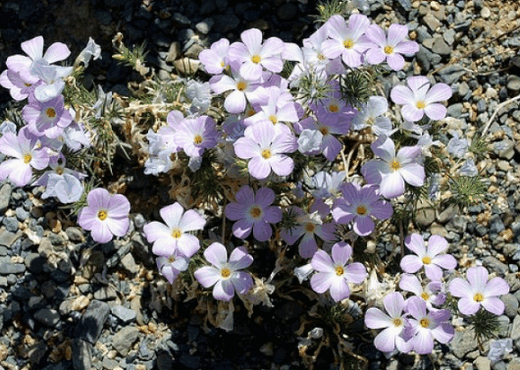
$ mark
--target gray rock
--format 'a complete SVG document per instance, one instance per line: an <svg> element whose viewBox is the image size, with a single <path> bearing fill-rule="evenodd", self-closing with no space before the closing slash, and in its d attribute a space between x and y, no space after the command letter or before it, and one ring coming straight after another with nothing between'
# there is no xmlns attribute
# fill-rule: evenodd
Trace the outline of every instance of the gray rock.
<svg viewBox="0 0 520 370"><path fill-rule="evenodd" d="M519 307L519 303L518 300L515 295L511 294L507 294L502 296L501 297L502 302L503 300L505 306L505 310L504 314L508 316L509 318L513 319L516 315Z"/></svg>
<svg viewBox="0 0 520 370"><path fill-rule="evenodd" d="M504 275L509 271L508 266L500 261L496 258L492 256L488 256L483 259L483 266L488 268L490 272L495 272L500 275Z"/></svg>
<svg viewBox="0 0 520 370"><path fill-rule="evenodd" d="M463 358L466 354L473 350L477 349L477 343L474 338L475 334L472 330L467 329L463 331L456 331L452 341L450 344L450 347L454 355L459 358Z"/></svg>
<svg viewBox="0 0 520 370"><path fill-rule="evenodd" d="M298 12L298 10L297 6L291 3L285 3L278 8L277 12L276 12L279 19L283 21L290 20L296 17Z"/></svg>
<svg viewBox="0 0 520 370"><path fill-rule="evenodd" d="M109 285L105 286L102 286L101 288L94 292L94 298L97 300L104 301L113 300L117 298L117 292L113 286Z"/></svg>
<svg viewBox="0 0 520 370"><path fill-rule="evenodd" d="M513 158L514 154L514 142L510 140L506 139L502 140L494 143L493 148L494 153L498 155L500 156L498 157L505 159L510 160Z"/></svg>
<svg viewBox="0 0 520 370"><path fill-rule="evenodd" d="M43 270L43 266L46 261L44 257L40 256L40 254L36 253L29 253L26 257L24 261L25 265L29 270L30 271L36 274L40 274Z"/></svg>
<svg viewBox="0 0 520 370"><path fill-rule="evenodd" d="M53 309L43 308L37 311L36 311L34 315L34 319L40 323L48 327L55 327L58 323L60 320L60 316L59 312Z"/></svg>
<svg viewBox="0 0 520 370"><path fill-rule="evenodd" d="M186 353L183 353L180 357L179 362L186 367L190 369L199 369L201 360L200 356L196 356L190 355Z"/></svg>
<svg viewBox="0 0 520 370"><path fill-rule="evenodd" d="M207 18L202 21L196 24L195 28L196 28L198 32L202 33L203 35L207 35L211 30L214 25L214 20L211 18Z"/></svg>
<svg viewBox="0 0 520 370"><path fill-rule="evenodd" d="M103 368L108 370L112 370L113 369L117 366L119 365L118 361L111 359L107 357L104 357L102 363Z"/></svg>
<svg viewBox="0 0 520 370"><path fill-rule="evenodd" d="M26 219L30 217L30 213L26 211L23 207L17 207L15 211L16 213L17 218L22 222L26 220Z"/></svg>
<svg viewBox="0 0 520 370"><path fill-rule="evenodd" d="M432 13L428 13L423 17L423 21L428 27L432 32L435 32L437 28L441 26L441 22L436 18L434 16Z"/></svg>
<svg viewBox="0 0 520 370"><path fill-rule="evenodd" d="M491 233L497 234L505 230L505 227L502 221L501 216L497 214L493 214L490 219L489 224L490 233Z"/></svg>
<svg viewBox="0 0 520 370"><path fill-rule="evenodd" d="M74 338L72 342L72 352L73 350L72 362L74 370L88 370L92 369L92 344L86 341L80 339Z"/></svg>
<svg viewBox="0 0 520 370"><path fill-rule="evenodd" d="M479 356L475 361L474 363L477 370L491 370L490 361L487 357Z"/></svg>
<svg viewBox="0 0 520 370"><path fill-rule="evenodd" d="M404 9L402 10L408 11L412 10L412 5L411 0L397 0L397 3Z"/></svg>
<svg viewBox="0 0 520 370"><path fill-rule="evenodd" d="M2 262L1 264L0 262L0 274L4 275L15 274L20 274L24 272L25 272L26 268L24 264L6 262Z"/></svg>
<svg viewBox="0 0 520 370"><path fill-rule="evenodd" d="M184 28L189 27L189 26L191 23L191 21L185 16L177 12L173 14L172 19L175 26L180 28Z"/></svg>
<svg viewBox="0 0 520 370"><path fill-rule="evenodd" d="M168 352L164 351L162 351L158 354L157 359L157 366L159 370L170 370L173 368L174 364L172 357Z"/></svg>
<svg viewBox="0 0 520 370"><path fill-rule="evenodd" d="M440 213L437 215L437 219L440 223L444 224L451 220L454 216L458 214L459 212L458 206L454 205L450 205Z"/></svg>
<svg viewBox="0 0 520 370"><path fill-rule="evenodd" d="M116 305L111 308L112 315L113 315L123 322L123 324L127 324L135 320L136 316L136 312L134 310L126 308L120 305Z"/></svg>
<svg viewBox="0 0 520 370"><path fill-rule="evenodd" d="M30 349L28 353L29 359L32 364L40 364L41 361L46 353L48 349L47 345L44 343L37 343L35 346Z"/></svg>
<svg viewBox="0 0 520 370"><path fill-rule="evenodd" d="M235 29L239 26L240 22L240 19L236 16L232 14L224 14L222 15L218 15L214 16L215 22L215 30L218 32L222 33L226 33Z"/></svg>
<svg viewBox="0 0 520 370"><path fill-rule="evenodd" d="M11 232L17 232L18 228L18 221L16 217L5 217L2 221L2 222L6 229L7 230Z"/></svg>
<svg viewBox="0 0 520 370"><path fill-rule="evenodd" d="M455 39L456 31L453 29L448 29L445 33L444 31L443 37L447 44L451 46L454 43Z"/></svg>
<svg viewBox="0 0 520 370"><path fill-rule="evenodd" d="M459 84L458 93L461 97L465 97L470 91L469 85L464 81L463 82Z"/></svg>
<svg viewBox="0 0 520 370"><path fill-rule="evenodd" d="M7 209L9 205L9 201L11 197L12 189L11 185L8 183L6 183L1 187L0 192L0 215L3 215Z"/></svg>
<svg viewBox="0 0 520 370"><path fill-rule="evenodd" d="M110 312L110 307L105 303L98 300L92 300L87 309L83 314L75 329L74 334L75 337L89 342L94 345L102 332L103 326Z"/></svg>
<svg viewBox="0 0 520 370"><path fill-rule="evenodd" d="M513 320L511 332L511 339L514 341L520 339L520 316L515 316L515 317Z"/></svg>
<svg viewBox="0 0 520 370"><path fill-rule="evenodd" d="M515 75L509 75L507 81L507 89L508 89L513 92L519 92L520 90L520 77Z"/></svg>
<svg viewBox="0 0 520 370"><path fill-rule="evenodd" d="M129 326L122 329L112 337L112 345L122 356L126 356L131 349L133 343L137 340L139 332L137 328L133 326Z"/></svg>
<svg viewBox="0 0 520 370"><path fill-rule="evenodd" d="M437 54L446 56L451 55L452 51L452 48L441 38L436 38L434 42L431 50L435 53Z"/></svg>
<svg viewBox="0 0 520 370"><path fill-rule="evenodd" d="M79 228L75 227L68 227L66 230L66 234L71 241L76 242L84 242L85 240L85 238L82 231Z"/></svg>
<svg viewBox="0 0 520 370"><path fill-rule="evenodd" d="M4 229L0 229L0 246L4 246L9 247L20 237L20 234L11 232Z"/></svg>
<svg viewBox="0 0 520 370"><path fill-rule="evenodd" d="M454 104L450 104L450 105L447 109L447 116L451 117L458 118L462 115L463 109L463 105L460 103L456 103Z"/></svg>
<svg viewBox="0 0 520 370"><path fill-rule="evenodd" d="M122 266L128 274L132 277L136 275L139 271L139 266L136 264L134 259L131 253L128 253L122 258L121 263Z"/></svg>

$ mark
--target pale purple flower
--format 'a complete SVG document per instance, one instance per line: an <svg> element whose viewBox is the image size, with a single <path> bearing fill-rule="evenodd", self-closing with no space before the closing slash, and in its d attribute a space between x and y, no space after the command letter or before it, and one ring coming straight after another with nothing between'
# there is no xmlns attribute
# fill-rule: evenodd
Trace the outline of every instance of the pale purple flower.
<svg viewBox="0 0 520 370"><path fill-rule="evenodd" d="M275 206L271 206L275 198L274 192L268 188L260 188L255 195L253 189L246 185L241 188L235 195L237 202L228 204L225 209L225 214L227 218L233 221L237 221L233 226L233 233L237 238L244 239L248 237L252 231L256 240L261 241L266 241L272 237L272 229L270 224L278 223L282 218L282 213L279 207Z"/></svg>
<svg viewBox="0 0 520 370"><path fill-rule="evenodd" d="M0 85L8 89L12 98L18 101L23 100L33 93L39 82L33 83L23 79L21 75L17 72L7 69L0 74Z"/></svg>
<svg viewBox="0 0 520 370"><path fill-rule="evenodd" d="M468 151L468 140L464 138L460 138L457 132L454 132L452 136L453 136L449 141L446 148L450 154L457 158L463 158Z"/></svg>
<svg viewBox="0 0 520 370"><path fill-rule="evenodd" d="M295 132L299 134L303 133L305 130L318 131L323 135L317 151L311 151L307 154L315 154L322 153L328 161L334 161L337 156L340 152L342 148L342 143L333 135L340 135L345 134L348 130L349 126L347 121L315 121L312 117L308 117L294 124Z"/></svg>
<svg viewBox="0 0 520 370"><path fill-rule="evenodd" d="M177 248L169 257L158 257L156 262L158 269L163 276L168 280L171 285L173 282L180 273L181 272L186 270L189 264L189 259L182 254Z"/></svg>
<svg viewBox="0 0 520 370"><path fill-rule="evenodd" d="M433 351L434 343L434 339L444 344L448 343L454 337L454 328L448 322L452 313L446 309L427 312L426 302L422 299L418 297L411 297L407 305L409 316L407 320L408 323L404 331L404 338L413 346L413 350L419 354L428 354Z"/></svg>
<svg viewBox="0 0 520 370"><path fill-rule="evenodd" d="M316 238L317 237L324 241L329 241L334 239L335 224L331 223L323 223L319 215L311 214L306 214L298 207L294 206L288 211L295 217L296 227L289 229L282 229L280 234L283 240L287 242L287 244L292 245L296 243L301 238L300 242L298 246L299 253L302 258L311 258L318 249Z"/></svg>
<svg viewBox="0 0 520 370"><path fill-rule="evenodd" d="M440 306L445 302L446 298L446 294L442 290L442 283L437 281L435 282L430 282L425 286L422 285L417 276L409 274L403 274L399 283L399 286L402 290L410 292L426 301L427 306L429 310L435 310L435 306Z"/></svg>
<svg viewBox="0 0 520 370"><path fill-rule="evenodd" d="M372 151L381 159L372 160L362 166L361 172L369 184L379 184L381 194L388 198L393 198L402 195L405 189L405 182L413 186L419 187L423 185L425 176L424 168L418 162L422 160L421 153L421 147L417 146L409 147L402 147L396 155L394 142L389 138L385 136L381 136L371 145Z"/></svg>
<svg viewBox="0 0 520 370"><path fill-rule="evenodd" d="M29 104L22 109L23 116L26 121L29 128L32 133L38 136L44 135L50 138L56 138L61 134L64 128L71 124L72 120L72 117L70 113L64 106L64 99L62 95L58 95L58 96L45 102L41 102L29 95Z"/></svg>
<svg viewBox="0 0 520 370"><path fill-rule="evenodd" d="M504 311L505 307L504 303L497 296L509 293L509 284L503 279L497 276L488 282L488 271L482 266L468 268L467 274L467 281L460 278L456 278L451 281L449 287L449 292L456 297L461 298L458 302L458 307L461 313L465 315L472 315L476 313L481 306L488 311L496 315L502 315Z"/></svg>
<svg viewBox="0 0 520 370"><path fill-rule="evenodd" d="M328 84L332 87L333 91L328 98L320 100L318 104L311 104L310 108L314 111L317 119L322 125L330 125L338 127L342 134L346 134L350 130L350 125L357 112L358 111L344 102L339 91L339 84Z"/></svg>
<svg viewBox="0 0 520 370"><path fill-rule="evenodd" d="M202 64L207 72L211 74L218 74L222 73L228 64L227 57L228 50L229 46L229 42L226 38L222 38L211 45L210 49L205 49L199 53L199 59Z"/></svg>
<svg viewBox="0 0 520 370"><path fill-rule="evenodd" d="M415 273L424 267L426 276L433 281L441 281L443 274L441 269L452 270L457 266L456 258L449 254L445 254L448 248L448 244L445 238L437 235L432 235L428 241L428 247L426 248L423 238L418 234L415 233L408 236L405 240L406 247L416 254L414 255L407 255L402 258L400 265L403 270L408 273Z"/></svg>
<svg viewBox="0 0 520 370"><path fill-rule="evenodd" d="M46 63L43 59L34 63L34 65L31 70L31 73L39 78L42 83L37 85L34 91L34 96L38 101L43 102L50 100L61 94L65 86L64 78L72 73L73 67L64 67L46 64Z"/></svg>
<svg viewBox="0 0 520 370"><path fill-rule="evenodd" d="M33 169L42 170L48 166L49 158L46 148L39 148L39 141L37 137L30 133L27 126L19 130L18 135L8 131L4 133L0 139L0 153L13 158L13 159L4 160L0 165L0 181L9 178L14 185L22 187L28 184L31 180Z"/></svg>
<svg viewBox="0 0 520 370"><path fill-rule="evenodd" d="M377 191L377 186L369 185L362 187L356 183L346 183L341 186L343 197L335 200L332 211L332 216L337 223L344 224L353 222L353 229L355 233L361 236L367 236L374 230L375 226L372 217L382 220L390 218L394 212L391 204L381 199Z"/></svg>
<svg viewBox="0 0 520 370"><path fill-rule="evenodd" d="M204 257L215 267L209 266L205 266L198 269L194 272L194 276L200 284L206 288L213 286L213 297L218 300L228 301L232 299L236 290L240 294L245 294L253 285L253 278L247 273L239 270L249 267L253 261L253 257L248 253L244 247L239 247L234 249L228 259L228 255L225 246L217 242L213 242L204 252Z"/></svg>
<svg viewBox="0 0 520 370"><path fill-rule="evenodd" d="M191 157L201 157L205 149L212 148L217 144L218 133L216 130L216 123L211 117L205 116L200 116L194 119L184 119L181 124L177 128L175 134L175 143L182 148L187 155Z"/></svg>
<svg viewBox="0 0 520 370"><path fill-rule="evenodd" d="M246 159L250 159L248 165L249 173L257 179L264 179L268 177L272 171L279 176L287 176L292 173L294 166L293 160L284 153L296 152L297 148L297 140L292 134L284 133L277 134L273 125L269 122L262 121L246 129L243 138L238 139L234 144L235 153L239 158Z"/></svg>
<svg viewBox="0 0 520 370"><path fill-rule="evenodd" d="M158 256L167 257L171 256L175 250L179 250L185 257L189 258L197 252L200 247L198 238L189 232L203 229L206 222L203 217L194 210L188 210L184 213L184 208L177 202L174 204L161 208L159 212L165 224L155 221L150 222L144 226L143 230L148 241L153 244L152 252Z"/></svg>
<svg viewBox="0 0 520 370"><path fill-rule="evenodd" d="M347 264L353 252L352 248L347 242L338 242L332 246L332 259L328 253L323 250L318 250L314 255L311 261L312 266L318 273L312 276L310 281L312 289L316 292L321 294L330 289L330 294L333 300L337 302L349 297L350 291L348 283L353 283L358 284L362 283L367 276L366 268L362 264L358 262Z"/></svg>
<svg viewBox="0 0 520 370"><path fill-rule="evenodd" d="M360 14L352 14L348 21L348 27L344 18L339 15L334 15L324 24L327 28L330 39L323 42L322 50L324 55L328 58L332 59L341 56L344 63L351 68L359 67L362 63L362 55L371 45L364 35L365 31L370 23L369 19L365 16Z"/></svg>
<svg viewBox="0 0 520 370"><path fill-rule="evenodd" d="M419 51L419 45L413 41L405 41L405 39L408 34L408 28L405 26L397 24L392 24L388 30L388 36L386 36L384 31L377 25L374 24L367 27L365 34L370 41L374 43L374 47L369 48L366 53L366 58L369 64L379 64L386 60L388 64L393 70L398 71L402 69L405 61L401 54L408 56L411 56Z"/></svg>
<svg viewBox="0 0 520 370"><path fill-rule="evenodd" d="M373 329L385 329L377 335L374 341L375 348L383 352L392 352L396 348L401 352L405 353L410 351L411 347L411 343L407 343L403 338L402 333L406 323L406 316L403 312L405 305L403 296L398 291L385 295L383 301L386 313L377 308L373 307L369 308L365 315L365 323L368 328Z"/></svg>
<svg viewBox="0 0 520 370"><path fill-rule="evenodd" d="M129 218L130 204L127 198L121 194L117 194L111 195L105 188L98 188L90 191L87 197L87 206L82 208L78 216L78 223L81 228L91 231L93 240L100 243L106 243L113 239L113 235L121 237L125 235L129 228Z"/></svg>
<svg viewBox="0 0 520 370"><path fill-rule="evenodd" d="M269 71L276 73L281 72L283 68L283 63L281 56L284 49L284 42L278 38L274 37L269 38L262 45L262 34L260 30L252 28L241 33L241 38L242 42L236 42L230 45L228 51L228 57L232 60L236 61L240 63L240 73L246 80L257 80L261 78L262 74L262 67Z"/></svg>
<svg viewBox="0 0 520 370"><path fill-rule="evenodd" d="M395 130L392 129L392 124L389 118L382 115L388 111L388 101L383 96L371 96L366 103L362 105L353 119L352 124L352 128L355 130L361 130L366 128L370 128L371 132L377 136L385 135L386 136L390 136Z"/></svg>
<svg viewBox="0 0 520 370"><path fill-rule="evenodd" d="M413 122L420 120L425 113L431 120L440 120L445 118L447 111L446 107L438 102L448 100L452 95L452 91L450 87L443 83L437 83L430 88L430 83L427 77L421 76L414 76L407 79L407 86L395 86L391 91L391 98L395 104L403 105L401 112L405 120Z"/></svg>

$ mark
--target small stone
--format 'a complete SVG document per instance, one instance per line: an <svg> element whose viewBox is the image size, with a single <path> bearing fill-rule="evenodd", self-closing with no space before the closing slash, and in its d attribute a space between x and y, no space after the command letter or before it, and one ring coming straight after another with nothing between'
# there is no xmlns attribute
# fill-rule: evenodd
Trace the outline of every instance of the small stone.
<svg viewBox="0 0 520 370"><path fill-rule="evenodd" d="M65 232L69 239L70 240L74 242L84 242L85 240L85 238L82 232L79 228L75 227L68 227Z"/></svg>
<svg viewBox="0 0 520 370"><path fill-rule="evenodd" d="M122 356L126 356L131 349L133 343L137 340L139 332L137 328L133 326L129 326L122 329L112 337L112 345Z"/></svg>
<svg viewBox="0 0 520 370"><path fill-rule="evenodd" d="M519 92L520 90L520 77L515 75L509 75L507 81L507 89L513 92Z"/></svg>
<svg viewBox="0 0 520 370"><path fill-rule="evenodd" d="M48 327L53 327L57 325L60 320L60 314L55 310L53 309L43 308L39 310L34 314L34 319L40 323Z"/></svg>
<svg viewBox="0 0 520 370"><path fill-rule="evenodd" d="M106 303L96 300L92 300L87 309L83 314L74 331L74 335L75 337L89 342L94 345L97 341L103 329L104 324L110 312L110 307Z"/></svg>
<svg viewBox="0 0 520 370"><path fill-rule="evenodd" d="M493 88L491 87L487 89L485 93L485 96L490 99L494 99L498 96L498 92Z"/></svg>
<svg viewBox="0 0 520 370"><path fill-rule="evenodd" d="M402 10L408 11L412 10L412 4L410 0L397 0L397 3L404 9Z"/></svg>
<svg viewBox="0 0 520 370"><path fill-rule="evenodd" d="M452 48L441 38L436 38L434 42L431 50L435 53L436 53L440 55L451 55L452 51Z"/></svg>
<svg viewBox="0 0 520 370"><path fill-rule="evenodd" d="M103 359L102 364L103 368L108 370L112 370L113 369L120 364L119 363L119 362L115 360L109 358L105 356Z"/></svg>
<svg viewBox="0 0 520 370"><path fill-rule="evenodd" d="M207 35L211 30L214 24L214 22L212 18L208 18L196 24L195 29L196 27L196 30L204 35Z"/></svg>
<svg viewBox="0 0 520 370"><path fill-rule="evenodd" d="M467 329L462 331L456 331L452 341L450 343L450 347L454 355L459 358L463 358L466 354L473 350L477 349L477 343L475 340L475 334L471 329Z"/></svg>
<svg viewBox="0 0 520 370"><path fill-rule="evenodd" d="M217 15L213 17L215 21L215 27L216 31L221 33L224 34L228 32L232 31L237 28L240 24L240 19L236 16L232 14L223 14L221 15Z"/></svg>
<svg viewBox="0 0 520 370"><path fill-rule="evenodd" d="M120 305L116 305L111 308L112 315L113 315L119 319L123 324L127 324L135 320L136 316L136 312L134 310L126 308Z"/></svg>
<svg viewBox="0 0 520 370"><path fill-rule="evenodd" d="M20 237L20 234L16 234L12 232L8 231L4 229L0 229L0 246L4 246L9 247Z"/></svg>
<svg viewBox="0 0 520 370"><path fill-rule="evenodd" d="M456 31L453 29L448 29L443 35L443 37L447 44L451 46L454 43L455 39Z"/></svg>
<svg viewBox="0 0 520 370"><path fill-rule="evenodd" d="M180 74L187 75L191 75L195 73L198 69L200 65L200 61L199 60L187 58L186 57L184 58L178 59L173 62L174 65L176 69Z"/></svg>
<svg viewBox="0 0 520 370"><path fill-rule="evenodd" d="M136 264L134 259L131 253L129 253L123 257L121 261L122 266L128 274L132 277L136 275L139 271L139 266Z"/></svg>
<svg viewBox="0 0 520 370"><path fill-rule="evenodd" d="M5 217L2 221L2 222L6 229L7 230L11 232L17 232L18 228L18 223L19 223L16 217Z"/></svg>
<svg viewBox="0 0 520 370"><path fill-rule="evenodd" d="M43 270L43 265L45 264L46 260L37 253L29 253L26 257L24 261L26 267L33 273L38 274L42 272Z"/></svg>
<svg viewBox="0 0 520 370"><path fill-rule="evenodd" d="M454 216L458 214L459 212L458 206L451 204L439 214L437 216L437 220L442 224L444 224L451 220Z"/></svg>
<svg viewBox="0 0 520 370"><path fill-rule="evenodd" d="M491 16L491 12L489 8L487 7L483 7L480 13L481 17L485 19L489 18Z"/></svg>
<svg viewBox="0 0 520 370"><path fill-rule="evenodd" d="M82 295L80 296L79 296L75 299L74 300L71 305L71 310L75 311L79 311L82 310L89 305L90 301L90 299L86 296Z"/></svg>
<svg viewBox="0 0 520 370"><path fill-rule="evenodd" d="M22 222L26 220L26 219L30 217L30 213L27 211L22 207L17 207L15 213L16 211L16 216L18 219L18 220Z"/></svg>
<svg viewBox="0 0 520 370"><path fill-rule="evenodd" d="M165 351L161 351L157 356L157 366L159 370L169 370L173 369L174 363L172 357L169 353Z"/></svg>
<svg viewBox="0 0 520 370"><path fill-rule="evenodd" d="M514 319L517 313L519 307L519 303L517 298L512 294L506 294L502 296L501 295L501 300L504 302L505 308L504 314L508 316L509 318Z"/></svg>
<svg viewBox="0 0 520 370"><path fill-rule="evenodd" d="M181 14L176 12L177 13L174 13L172 17L173 23L176 27L183 28L188 28L191 23L191 21L185 16Z"/></svg>
<svg viewBox="0 0 520 370"><path fill-rule="evenodd" d="M12 189L11 185L8 183L6 183L1 187L0 192L0 215L3 215L7 209L9 205L9 201L11 197Z"/></svg>
<svg viewBox="0 0 520 370"><path fill-rule="evenodd" d="M490 370L491 368L491 363L489 359L487 357L479 356L475 361L474 363L477 370Z"/></svg>
<svg viewBox="0 0 520 370"><path fill-rule="evenodd" d="M26 268L24 264L17 263L4 262L0 263L0 275L19 274L25 272Z"/></svg>
<svg viewBox="0 0 520 370"><path fill-rule="evenodd" d="M277 13L278 18L283 21L290 20L296 17L298 12L298 10L297 6L291 3L286 3L284 4L278 8Z"/></svg>
<svg viewBox="0 0 520 370"><path fill-rule="evenodd" d="M115 300L117 297L117 292L116 290L113 286L109 285L105 285L107 286L102 286L101 288L94 292L94 298L97 300L104 301Z"/></svg>
<svg viewBox="0 0 520 370"><path fill-rule="evenodd" d="M432 32L435 32L437 28L441 26L441 22L436 18L434 17L432 13L428 13L423 17L423 21L428 27Z"/></svg>
<svg viewBox="0 0 520 370"><path fill-rule="evenodd" d="M502 276L506 274L509 270L507 265L500 261L496 258L492 256L488 256L483 259L483 266L488 268L490 273L495 271L498 275Z"/></svg>
<svg viewBox="0 0 520 370"><path fill-rule="evenodd" d="M168 52L167 56L165 60L168 62L173 63L181 54L181 47L179 41L171 42Z"/></svg>

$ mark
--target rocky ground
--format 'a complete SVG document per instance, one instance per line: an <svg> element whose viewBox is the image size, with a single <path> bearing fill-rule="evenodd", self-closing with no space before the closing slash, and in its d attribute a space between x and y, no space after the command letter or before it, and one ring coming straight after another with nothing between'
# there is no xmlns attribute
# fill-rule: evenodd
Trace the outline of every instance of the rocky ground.
<svg viewBox="0 0 520 370"><path fill-rule="evenodd" d="M234 332L227 333L204 321L194 302L173 302L168 298L166 281L157 276L148 243L143 239L142 226L150 220L139 214L133 214L131 230L128 237L94 248L88 235L71 223L54 202L40 201L41 189L17 188L0 183L0 369L127 369L304 369L298 350L297 331L307 310L305 300L289 301L273 297L274 308L258 306L251 318L237 305ZM461 266L469 266L476 260L510 283L512 292L502 298L506 306L499 338L513 339L513 351L493 365L487 357L488 341L480 352L472 332L459 330L449 346L438 346L433 358L436 369L520 369L520 275L518 270L520 265L520 112L517 102L504 104L520 93L520 31L520 7L516 1L455 1L372 0L367 14L383 27L395 22L407 25L421 49L406 69L382 81L387 88L413 74L423 74L450 85L454 92L445 122L447 143L453 132L485 131L492 151L477 166L483 171L488 189L484 201L461 213L454 207L424 213L419 220L425 234L441 234L447 238ZM76 56L91 36L104 47L103 59L90 71L92 82L126 95L128 71L111 59L111 39L117 31L122 32L128 45L145 42L150 53L148 61L165 78L175 70L174 63L184 57L195 58L203 47L224 36L235 41L242 30L259 27L266 36L277 36L286 41L298 41L313 32L314 1L293 1L239 2L224 0L195 1L57 0L37 1L22 0L0 2L0 69L4 70L6 57L20 52L19 43L42 33L47 45L55 41L66 42ZM358 342L354 351L368 357L370 369L431 368L431 360L407 355L387 359L368 342ZM316 364L316 369L335 369L330 363L332 357L325 349ZM2 109L8 105L9 95L4 89L0 96ZM135 190L145 191L146 181L134 181Z"/></svg>

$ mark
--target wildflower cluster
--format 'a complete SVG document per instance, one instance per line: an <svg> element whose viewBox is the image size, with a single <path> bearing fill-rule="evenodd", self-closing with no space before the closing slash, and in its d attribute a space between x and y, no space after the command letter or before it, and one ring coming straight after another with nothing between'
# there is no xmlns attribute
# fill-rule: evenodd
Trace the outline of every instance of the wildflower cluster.
<svg viewBox="0 0 520 370"><path fill-rule="evenodd" d="M394 24L385 31L362 14L353 14L347 19L334 14L300 46L274 37L265 39L258 28L244 31L236 43L222 38L200 53L199 60L209 77L207 83L192 79L160 84L143 64L142 49L132 54L117 39L118 59L126 59L144 77L137 91L152 103L124 99L100 89L95 100L90 92L82 91L87 103L78 104L73 96L75 85L66 83L89 64L89 56L98 57L100 51L92 41L77 60L84 66L63 67L52 64L67 58L70 53L65 45L55 42L43 55L43 38L39 37L21 44L28 56L15 55L7 60L8 69L0 77L0 84L9 89L14 100L29 100L22 112L24 127L6 121L0 128L0 151L9 158L0 164L0 180L10 179L16 186L39 185L46 187L42 197L56 197L61 203L74 203L78 209L78 223L100 244L128 234L130 203L123 194L112 195L103 188L87 190L85 169L95 178L103 173L101 162L110 166L117 142L124 153L129 148L146 175L156 176L170 187L171 204L162 206L158 213L163 221L150 221L142 230L157 260L158 271L178 290L199 285L211 289L214 299L229 302L237 294L249 311L255 303L270 306L275 274L294 272L300 283L325 296L319 303L331 311L351 297L366 309L365 324L370 329L385 329L375 337L375 347L384 352L432 353L435 340L447 344L454 335L447 298L458 297L459 314L471 316L484 309L497 316L505 310L497 296L507 293L509 288L503 279L495 278L488 283L488 272L482 267L469 268L466 281L460 278L449 280L444 271L457 268L444 237L430 236L427 248L420 234L409 235L403 242L412 253L399 260L403 272L398 285L404 293L392 291L382 299L386 313L376 307L370 287L378 269L369 260L378 259L373 247L387 234L410 229L402 213L412 214L420 193L435 201L440 174L427 165L435 159L435 121L444 119L447 111L443 103L452 96L450 87L421 76L408 77L405 85L394 86L388 97L376 94L374 75L401 70L420 47L407 38L407 27ZM272 272L265 275L253 263L270 249L277 259ZM448 145L448 152L460 159L469 146L456 135ZM205 300L210 294L201 289L189 296ZM75 157L82 157L78 167L64 167ZM467 168L463 176L476 177Z"/></svg>

